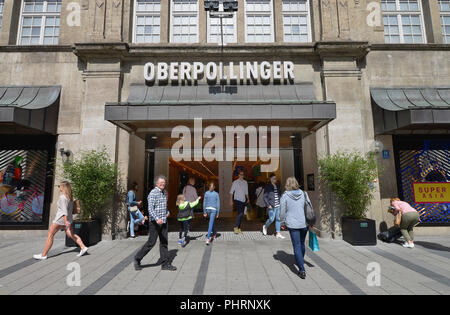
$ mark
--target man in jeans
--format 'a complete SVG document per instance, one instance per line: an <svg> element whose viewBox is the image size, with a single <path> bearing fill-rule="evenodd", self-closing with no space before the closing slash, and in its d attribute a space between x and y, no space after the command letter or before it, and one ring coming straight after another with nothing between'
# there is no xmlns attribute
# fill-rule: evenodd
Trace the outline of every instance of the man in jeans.
<svg viewBox="0 0 450 315"><path fill-rule="evenodd" d="M168 250L168 227L167 218L170 214L167 208L167 194L165 189L167 180L164 176L158 176L155 180L155 188L150 193L148 197L148 202L149 218L150 222L149 227L149 236L148 240L135 256L134 261L135 270L142 270L141 261L155 245L159 236L160 244L160 260L162 263L162 270L175 271L177 268L171 265Z"/></svg>
<svg viewBox="0 0 450 315"><path fill-rule="evenodd" d="M271 224L275 221L276 237L280 239L286 238L281 234L280 209L280 205L281 193L280 186L276 183L278 182L277 178L275 174L270 174L270 183L265 187L264 194L264 200L268 209L269 213L269 218L266 223L263 227L263 234L267 236L267 230Z"/></svg>
<svg viewBox="0 0 450 315"><path fill-rule="evenodd" d="M241 169L239 172L239 178L233 182L230 192L230 203L233 208L233 200L238 214L235 225L234 230L234 234L243 234L240 228L246 205L248 200L250 200L248 192L248 183L244 179L244 173Z"/></svg>

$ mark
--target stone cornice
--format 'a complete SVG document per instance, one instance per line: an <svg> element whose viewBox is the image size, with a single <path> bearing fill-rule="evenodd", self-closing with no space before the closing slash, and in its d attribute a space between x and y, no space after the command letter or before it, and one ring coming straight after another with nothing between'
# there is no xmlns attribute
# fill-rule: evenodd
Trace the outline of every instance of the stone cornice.
<svg viewBox="0 0 450 315"><path fill-rule="evenodd" d="M372 44L371 46L371 50L374 51L449 51L450 49L450 44Z"/></svg>
<svg viewBox="0 0 450 315"><path fill-rule="evenodd" d="M357 60L363 59L370 51L371 46L368 42L360 41L328 41L324 42L320 42L316 43L316 51L322 58L331 57L349 57L353 58Z"/></svg>
<svg viewBox="0 0 450 315"><path fill-rule="evenodd" d="M0 52L10 52L14 53L21 52L33 52L31 53L40 52L72 52L72 46L68 45L38 45L40 46L34 45L0 45Z"/></svg>

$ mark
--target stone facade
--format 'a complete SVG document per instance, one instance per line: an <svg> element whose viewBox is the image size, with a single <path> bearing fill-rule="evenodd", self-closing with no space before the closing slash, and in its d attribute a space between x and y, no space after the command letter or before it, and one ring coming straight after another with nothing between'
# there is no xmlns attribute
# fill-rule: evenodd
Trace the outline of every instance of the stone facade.
<svg viewBox="0 0 450 315"><path fill-rule="evenodd" d="M169 1L161 1L161 43L140 45L132 43L134 0L62 0L59 46L16 46L20 19L20 1L6 0L3 13L3 24L0 35L0 85L62 85L57 146L71 150L75 155L80 151L105 145L115 162L119 164L123 182L136 181L143 187L145 167L145 140L104 120L105 102L126 102L131 84L143 84L143 69L146 62L160 62L261 61L292 60L295 64L296 83L313 82L317 99L336 102L338 118L317 131L303 134L303 174L318 174L317 159L325 154L348 150L357 150L364 153L374 150L376 140L381 141L386 149L392 148L392 135L375 136L370 87L417 86L446 86L450 81L450 45L443 44L437 0L424 1L424 17L428 44L384 44L384 26L368 26L367 19L371 17L370 3L380 4L380 0L329 0L311 1L311 43L293 44L283 42L282 0L274 0L275 42L265 44L245 44L245 24L244 1L240 1L237 15L238 43L225 46L222 54L219 45L207 43L206 14L203 9L203 0L199 0L199 44L170 44L169 23ZM384 221L391 224L385 210L389 199L398 194L395 178L389 174L395 171L394 159L383 160L384 170L374 188L375 199L367 215L379 224ZM319 228L323 231L322 236L327 237L334 231L339 235L339 223L328 196L323 198L318 191L309 192L314 204L321 214ZM56 199L53 200L50 217L54 216ZM448 229L443 228L436 233L449 233ZM155 168L164 169L166 165L159 166L157 160ZM123 232L125 223L121 221L120 228ZM141 189L139 199L145 198ZM423 233L432 233L429 228Z"/></svg>

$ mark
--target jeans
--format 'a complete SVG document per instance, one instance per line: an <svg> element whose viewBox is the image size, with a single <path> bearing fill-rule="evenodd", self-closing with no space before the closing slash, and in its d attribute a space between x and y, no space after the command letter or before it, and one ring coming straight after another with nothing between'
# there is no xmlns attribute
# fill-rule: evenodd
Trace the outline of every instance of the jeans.
<svg viewBox="0 0 450 315"><path fill-rule="evenodd" d="M275 221L276 232L278 233L281 232L280 210L280 207L275 207L277 208L268 209L269 213L269 218L265 224L266 228L270 228L268 227Z"/></svg>
<svg viewBox="0 0 450 315"><path fill-rule="evenodd" d="M187 220L185 221L179 221L180 225L179 235L179 239L182 239L183 235L183 231L184 233L184 238L186 238L188 234L190 226L190 224L191 220Z"/></svg>
<svg viewBox="0 0 450 315"><path fill-rule="evenodd" d="M166 223L159 225L156 221L152 221L149 225L149 236L147 241L135 256L135 260L140 262L150 251L155 245L159 236L160 244L160 259L163 265L167 265L171 262L169 261L168 242L168 224Z"/></svg>
<svg viewBox="0 0 450 315"><path fill-rule="evenodd" d="M237 201L239 200L234 200L235 206L236 209L238 214L236 220L235 226L236 228L240 228L241 227L242 219L245 210L246 204L245 202Z"/></svg>
<svg viewBox="0 0 450 315"><path fill-rule="evenodd" d="M215 220L217 216L217 211L213 210L207 210L208 215L210 219L209 220L209 226L208 230L207 239L210 239L211 237L216 235L215 222Z"/></svg>
<svg viewBox="0 0 450 315"><path fill-rule="evenodd" d="M296 262L300 272L305 272L304 262L305 250L306 252L305 242L306 236L308 232L308 228L303 228L305 229L289 229L291 239L294 251Z"/></svg>
<svg viewBox="0 0 450 315"><path fill-rule="evenodd" d="M134 228L135 224L137 224L143 222L145 218L144 217L140 211L138 210L139 211L131 212L130 210L130 236L134 236L135 235Z"/></svg>

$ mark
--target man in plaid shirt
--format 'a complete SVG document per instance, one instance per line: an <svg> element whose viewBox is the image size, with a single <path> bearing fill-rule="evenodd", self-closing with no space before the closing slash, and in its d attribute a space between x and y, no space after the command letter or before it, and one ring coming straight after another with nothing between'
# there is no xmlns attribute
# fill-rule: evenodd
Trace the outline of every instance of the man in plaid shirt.
<svg viewBox="0 0 450 315"><path fill-rule="evenodd" d="M164 176L158 176L155 180L155 188L150 193L148 197L148 202L149 218L150 222L149 227L149 236L148 240L135 256L134 265L136 270L142 270L141 261L155 245L158 238L160 239L160 262L162 262L162 270L175 271L177 268L171 265L168 250L168 228L167 217L169 216L169 212L167 208L167 194L165 189L167 180Z"/></svg>

